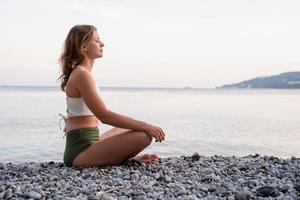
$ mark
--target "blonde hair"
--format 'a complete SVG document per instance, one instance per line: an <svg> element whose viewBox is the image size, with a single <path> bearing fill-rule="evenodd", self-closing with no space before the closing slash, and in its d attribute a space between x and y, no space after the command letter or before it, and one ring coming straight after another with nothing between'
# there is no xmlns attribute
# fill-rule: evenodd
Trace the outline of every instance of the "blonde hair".
<svg viewBox="0 0 300 200"><path fill-rule="evenodd" d="M69 78L71 73L79 63L83 61L84 57L81 51L81 47L83 43L88 41L92 38L93 32L97 30L95 26L89 25L74 25L70 30L64 43L64 46L63 51L59 59L60 68L61 74L58 79L60 82L60 86L62 91L65 91L65 87Z"/></svg>

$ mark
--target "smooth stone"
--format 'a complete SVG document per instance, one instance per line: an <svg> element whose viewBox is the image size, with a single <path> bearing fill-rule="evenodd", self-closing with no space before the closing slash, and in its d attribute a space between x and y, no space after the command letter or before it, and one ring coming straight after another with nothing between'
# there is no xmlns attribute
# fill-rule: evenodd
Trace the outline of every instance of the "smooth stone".
<svg viewBox="0 0 300 200"><path fill-rule="evenodd" d="M22 196L26 198L29 198L29 191L28 193L27 191L23 193Z"/></svg>
<svg viewBox="0 0 300 200"><path fill-rule="evenodd" d="M195 199L195 197L191 195L184 195L183 197L182 195L182 200L190 200Z"/></svg>
<svg viewBox="0 0 300 200"><path fill-rule="evenodd" d="M142 187L143 189L146 193L153 192L153 187L150 185L145 185Z"/></svg>
<svg viewBox="0 0 300 200"><path fill-rule="evenodd" d="M140 200L147 200L147 198L144 194L143 196L137 196L133 199Z"/></svg>
<svg viewBox="0 0 300 200"><path fill-rule="evenodd" d="M132 194L136 196L143 196L147 194L142 190L135 190L137 191L133 191Z"/></svg>
<svg viewBox="0 0 300 200"><path fill-rule="evenodd" d="M118 196L118 198L116 199L121 200L126 200L130 199L126 196L122 195L123 196Z"/></svg>
<svg viewBox="0 0 300 200"><path fill-rule="evenodd" d="M294 193L290 193L289 196L290 196L294 199L300 200L299 196L298 195Z"/></svg>
<svg viewBox="0 0 300 200"><path fill-rule="evenodd" d="M208 188L206 187L200 187L200 190L204 192L208 192Z"/></svg>
<svg viewBox="0 0 300 200"><path fill-rule="evenodd" d="M158 199L160 195L160 193L156 192L152 193L148 196L151 197L154 199Z"/></svg>
<svg viewBox="0 0 300 200"><path fill-rule="evenodd" d="M5 181L10 181L11 179L11 177L7 175L5 175L4 178Z"/></svg>
<svg viewBox="0 0 300 200"><path fill-rule="evenodd" d="M20 190L16 190L14 193L20 196L23 196L23 192ZM1 200L1 196L0 194L0 198Z"/></svg>
<svg viewBox="0 0 300 200"><path fill-rule="evenodd" d="M220 196L226 195L230 192L227 190L227 188L221 186L217 186L219 187L216 187L215 193Z"/></svg>
<svg viewBox="0 0 300 200"><path fill-rule="evenodd" d="M100 196L100 199L103 200L116 200L116 199L108 194L104 194Z"/></svg>
<svg viewBox="0 0 300 200"><path fill-rule="evenodd" d="M250 180L249 182L249 186L250 184L254 186L255 186L259 185L259 181L257 180Z"/></svg>
<svg viewBox="0 0 300 200"><path fill-rule="evenodd" d="M35 199L40 199L41 197L42 196L38 193L34 191L30 191L29 193L29 197Z"/></svg>
<svg viewBox="0 0 300 200"><path fill-rule="evenodd" d="M13 193L11 189L7 189L6 193L5 191L4 199L9 199L13 197Z"/></svg>
<svg viewBox="0 0 300 200"><path fill-rule="evenodd" d="M249 200L251 197L251 193L247 191L240 191L240 192L236 194L235 198L237 199L235 200Z"/></svg>
<svg viewBox="0 0 300 200"><path fill-rule="evenodd" d="M40 194L41 196L45 196L45 194L43 190L39 187L35 187L34 189L33 187L33 191L34 191Z"/></svg>
<svg viewBox="0 0 300 200"><path fill-rule="evenodd" d="M83 187L81 191L83 194L89 195L90 193L89 189L87 187Z"/></svg>
<svg viewBox="0 0 300 200"><path fill-rule="evenodd" d="M74 190L68 195L71 197L76 197L77 196L77 192Z"/></svg>
<svg viewBox="0 0 300 200"><path fill-rule="evenodd" d="M127 180L131 180L131 176L128 174L124 176L123 175L123 179Z"/></svg>
<svg viewBox="0 0 300 200"><path fill-rule="evenodd" d="M294 186L295 189L299 192L300 192L300 181L298 182L296 182Z"/></svg>
<svg viewBox="0 0 300 200"><path fill-rule="evenodd" d="M238 181L240 184L244 184L246 182L245 179L241 178L239 178Z"/></svg>
<svg viewBox="0 0 300 200"><path fill-rule="evenodd" d="M186 189L181 185L177 184L175 186L176 193L175 191L175 196L180 196L186 194L187 193Z"/></svg>
<svg viewBox="0 0 300 200"><path fill-rule="evenodd" d="M236 200L235 197L236 196L230 196L226 199L229 200Z"/></svg>
<svg viewBox="0 0 300 200"><path fill-rule="evenodd" d="M232 175L231 178L233 182L238 182L239 178L237 175Z"/></svg>
<svg viewBox="0 0 300 200"><path fill-rule="evenodd" d="M175 195L176 196L180 196L186 194L186 190L184 189L180 190L178 190Z"/></svg>
<svg viewBox="0 0 300 200"><path fill-rule="evenodd" d="M0 169L7 171L8 168L6 163L0 163Z"/></svg>
<svg viewBox="0 0 300 200"><path fill-rule="evenodd" d="M263 186L261 187L256 190L258 195L264 197L266 197L271 196L275 194L275 188L271 186Z"/></svg>
<svg viewBox="0 0 300 200"><path fill-rule="evenodd" d="M230 187L227 189L233 193L236 193L237 189L238 188L232 187Z"/></svg>
<svg viewBox="0 0 300 200"><path fill-rule="evenodd" d="M0 193L0 199L3 199L6 192L4 191Z"/></svg>
<svg viewBox="0 0 300 200"><path fill-rule="evenodd" d="M54 175L55 176L51 176L50 178L50 181L58 181L59 179L59 177L58 177Z"/></svg>
<svg viewBox="0 0 300 200"><path fill-rule="evenodd" d="M220 176L213 174L212 173L212 177L211 175L213 181L218 182L221 180Z"/></svg>
<svg viewBox="0 0 300 200"><path fill-rule="evenodd" d="M165 177L164 177L166 182L171 182L172 180L172 178L166 175Z"/></svg>
<svg viewBox="0 0 300 200"><path fill-rule="evenodd" d="M192 156L192 161L197 161L201 158L200 157L198 153L194 153Z"/></svg>
<svg viewBox="0 0 300 200"><path fill-rule="evenodd" d="M134 180L139 180L140 176L138 174L134 174L130 176L132 177L131 178Z"/></svg>

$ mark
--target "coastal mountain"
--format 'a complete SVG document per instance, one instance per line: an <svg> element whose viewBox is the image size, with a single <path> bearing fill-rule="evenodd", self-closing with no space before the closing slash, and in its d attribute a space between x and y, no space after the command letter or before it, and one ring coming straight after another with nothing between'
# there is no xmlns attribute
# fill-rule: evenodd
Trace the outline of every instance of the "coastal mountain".
<svg viewBox="0 0 300 200"><path fill-rule="evenodd" d="M285 72L287 73L282 73L278 75L263 77L258 77L253 79L247 80L237 83L224 85L217 88L263 88L284 89L294 89L299 88L300 90L300 72Z"/></svg>

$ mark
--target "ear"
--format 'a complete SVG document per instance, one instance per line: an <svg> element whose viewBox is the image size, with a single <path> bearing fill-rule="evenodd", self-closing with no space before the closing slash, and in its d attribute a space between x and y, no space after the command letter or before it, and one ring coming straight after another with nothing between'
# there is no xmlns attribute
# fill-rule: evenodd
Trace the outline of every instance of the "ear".
<svg viewBox="0 0 300 200"><path fill-rule="evenodd" d="M84 54L86 53L87 49L86 43L85 45L84 43L81 47L81 53Z"/></svg>

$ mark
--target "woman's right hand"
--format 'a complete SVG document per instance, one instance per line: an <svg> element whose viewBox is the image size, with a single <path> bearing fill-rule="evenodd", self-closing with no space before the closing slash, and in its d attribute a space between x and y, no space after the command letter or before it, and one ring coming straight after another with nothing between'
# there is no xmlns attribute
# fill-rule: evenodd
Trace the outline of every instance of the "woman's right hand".
<svg viewBox="0 0 300 200"><path fill-rule="evenodd" d="M145 131L152 137L155 138L155 142L160 142L164 140L165 140L165 134L163 130L159 127L158 127L148 124Z"/></svg>

